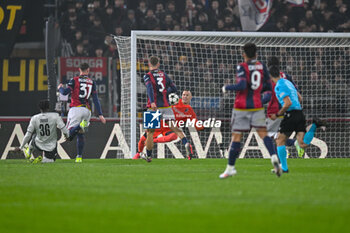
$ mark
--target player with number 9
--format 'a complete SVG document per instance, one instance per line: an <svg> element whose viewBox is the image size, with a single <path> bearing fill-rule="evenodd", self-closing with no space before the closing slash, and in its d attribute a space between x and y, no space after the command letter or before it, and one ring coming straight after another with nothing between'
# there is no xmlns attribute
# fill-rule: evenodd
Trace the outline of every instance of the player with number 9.
<svg viewBox="0 0 350 233"><path fill-rule="evenodd" d="M90 69L88 63L82 63L79 69L80 75L71 79L68 83L68 87L64 88L62 84L57 87L62 95L66 95L71 94L71 100L70 109L68 113L67 122L66 126L70 132L70 140L72 140L76 134L77 136L77 151L76 162L82 162L82 155L85 142L84 134L88 127L91 116L91 107L89 101L90 97L92 96L93 101L98 113L101 122L105 124L107 122L103 116L100 103L97 94L96 85L95 81L88 76Z"/></svg>
<svg viewBox="0 0 350 233"><path fill-rule="evenodd" d="M244 62L239 64L237 67L236 84L223 86L222 89L223 92L230 91L236 91L236 95L234 107L232 111L231 125L232 139L229 150L229 158L227 168L219 177L224 178L235 175L237 172L235 168L235 163L240 152L241 146L240 142L242 137L242 132L249 131L252 127L256 128L258 134L263 141L271 156L271 160L275 168L279 168L278 158L271 138L267 136L265 117L265 112L263 106L261 94L265 91L265 98L270 99L272 89L268 70L264 63L257 60L257 48L255 44L251 43L248 43L243 46L243 54Z"/></svg>

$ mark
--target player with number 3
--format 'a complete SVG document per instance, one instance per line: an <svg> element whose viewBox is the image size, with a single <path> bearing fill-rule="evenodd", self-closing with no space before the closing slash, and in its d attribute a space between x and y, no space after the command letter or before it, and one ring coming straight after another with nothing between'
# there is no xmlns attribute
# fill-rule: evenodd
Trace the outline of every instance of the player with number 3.
<svg viewBox="0 0 350 233"><path fill-rule="evenodd" d="M232 111L231 125L232 139L229 150L229 156L227 168L219 177L224 178L235 175L237 172L234 165L240 153L241 146L240 142L242 137L242 132L249 131L252 127L256 128L258 134L263 141L271 156L271 161L277 171L279 168L279 161L271 138L267 136L265 113L262 102L262 93L265 92L265 98L270 99L272 89L268 70L266 66L255 58L257 57L256 53L257 49L256 44L248 43L243 46L243 54L244 62L237 66L236 84L223 86L222 89L223 92L230 91L236 91L236 95L234 107Z"/></svg>
<svg viewBox="0 0 350 233"><path fill-rule="evenodd" d="M166 73L159 69L160 64L159 57L151 56L149 60L149 72L144 75L143 79L147 89L147 93L148 99L147 108L154 111L158 110L161 114L162 119L166 121L171 121L175 120L175 116L173 111L169 103L168 96L169 93L177 92L176 86ZM181 140L186 150L186 157L190 159L192 158L192 147L188 141L182 130L174 126L168 126ZM146 150L146 155L143 159L149 162L153 161L152 160L152 151L154 144L153 137L154 133L154 129L147 129Z"/></svg>
<svg viewBox="0 0 350 233"><path fill-rule="evenodd" d="M92 96L93 101L98 113L100 121L104 124L107 122L103 116L100 103L97 94L95 81L88 77L90 69L88 63L82 63L79 68L80 74L79 76L75 77L68 82L68 87L64 88L62 84L57 87L62 95L66 95L71 94L71 100L70 109L68 113L67 122L66 126L70 132L70 140L72 140L76 134L77 136L77 153L76 162L82 162L82 155L85 142L84 135L88 127L91 116L91 107L89 101L90 96Z"/></svg>

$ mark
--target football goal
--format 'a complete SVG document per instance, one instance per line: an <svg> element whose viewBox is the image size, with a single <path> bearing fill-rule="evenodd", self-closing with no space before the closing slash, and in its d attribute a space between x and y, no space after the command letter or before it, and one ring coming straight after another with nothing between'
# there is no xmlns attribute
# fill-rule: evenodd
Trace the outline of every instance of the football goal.
<svg viewBox="0 0 350 233"><path fill-rule="evenodd" d="M306 157L316 158L335 157L350 157L350 103L350 33L288 33L202 32L132 31L131 37L115 37L118 48L121 71L121 126L127 142L131 149L131 155L124 155L124 158L129 158L136 153L138 140L143 132L142 125L142 112L146 110L147 96L146 88L143 82L143 77L148 71L148 59L152 56L159 56L161 65L160 69L167 73L178 87L180 97L183 90L190 90L193 96L191 104L199 119L205 120L211 118L223 121L220 128L207 129L198 132L194 129L185 130L186 135L191 141L195 151L195 156L201 158L216 158L227 156L227 149L231 140L230 123L231 112L236 94L232 92L223 94L220 89L223 85L235 82L236 72L236 66L243 61L242 54L242 47L245 43L252 42L258 46L258 59L266 64L268 56L277 56L280 60L280 70L291 75L298 87L303 98L302 105L309 124L314 116L328 120L328 129L324 132L318 130L310 147L306 151ZM246 133L242 142L243 147L241 157L251 158L270 157L253 129L250 133ZM184 152L180 141L165 144L159 144L155 146L154 157L163 158L183 158ZM290 148L291 157L296 157L295 148Z"/></svg>

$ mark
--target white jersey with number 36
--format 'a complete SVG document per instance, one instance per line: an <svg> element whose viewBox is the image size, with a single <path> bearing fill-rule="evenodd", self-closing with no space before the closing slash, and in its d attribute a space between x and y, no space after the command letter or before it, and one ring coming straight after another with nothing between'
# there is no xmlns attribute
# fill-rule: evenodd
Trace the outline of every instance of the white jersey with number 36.
<svg viewBox="0 0 350 233"><path fill-rule="evenodd" d="M57 142L57 127L68 137L69 133L61 117L57 113L51 112L44 112L33 116L30 121L30 123L27 129L26 137L36 133L35 142L36 146L40 149L44 151L52 151L56 148ZM21 145L21 147L23 146L25 145Z"/></svg>

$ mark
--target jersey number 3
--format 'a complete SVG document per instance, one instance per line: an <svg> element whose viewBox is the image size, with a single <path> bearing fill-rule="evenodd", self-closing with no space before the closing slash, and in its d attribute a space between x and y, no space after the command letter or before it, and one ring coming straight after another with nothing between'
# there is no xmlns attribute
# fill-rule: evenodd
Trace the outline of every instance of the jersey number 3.
<svg viewBox="0 0 350 233"><path fill-rule="evenodd" d="M261 74L260 72L255 70L255 72L254 70L251 74L251 89L253 90L257 90L259 88L261 81Z"/></svg>
<svg viewBox="0 0 350 233"><path fill-rule="evenodd" d="M92 86L91 84L81 83L80 85L80 89L79 98L83 98L88 99L90 96L92 90Z"/></svg>
<svg viewBox="0 0 350 233"><path fill-rule="evenodd" d="M157 80L157 84L160 86L159 91L159 92L163 92L165 89L163 82L163 77L158 77Z"/></svg>

